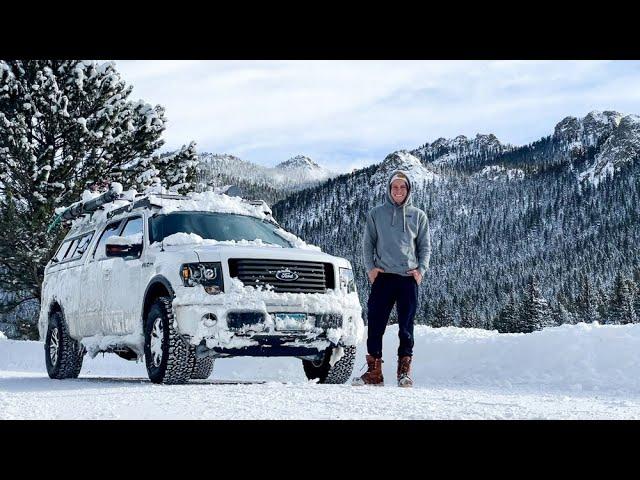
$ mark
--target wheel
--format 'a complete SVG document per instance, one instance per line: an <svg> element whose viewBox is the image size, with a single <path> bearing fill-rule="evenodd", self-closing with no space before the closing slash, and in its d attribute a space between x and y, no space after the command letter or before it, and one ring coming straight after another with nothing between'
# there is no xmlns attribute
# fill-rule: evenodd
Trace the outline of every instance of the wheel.
<svg viewBox="0 0 640 480"><path fill-rule="evenodd" d="M207 357L199 358L195 357L195 348L192 353L193 357L194 366L190 378L193 379L208 379L212 372L214 367L214 363L215 359L212 357Z"/></svg>
<svg viewBox="0 0 640 480"><path fill-rule="evenodd" d="M303 360L303 365L306 376L309 380L318 379L318 383L331 384L341 384L347 382L351 376L355 362L356 350L356 346L348 346L329 348L325 351L324 358L318 362ZM334 352L338 348L343 348L343 355L332 367L330 364L331 358Z"/></svg>
<svg viewBox="0 0 640 480"><path fill-rule="evenodd" d="M69 336L68 329L62 313L58 311L52 314L50 318L45 339L45 359L47 371L50 378L55 379L60 379L77 378L81 370L85 351L84 346L79 342Z"/></svg>
<svg viewBox="0 0 640 480"><path fill-rule="evenodd" d="M193 368L193 360L189 353L189 346L186 340L178 333L172 308L171 299L167 297L160 297L153 303L145 320L145 342L144 349L146 366L149 378L153 383L176 384L186 383L189 379Z"/></svg>

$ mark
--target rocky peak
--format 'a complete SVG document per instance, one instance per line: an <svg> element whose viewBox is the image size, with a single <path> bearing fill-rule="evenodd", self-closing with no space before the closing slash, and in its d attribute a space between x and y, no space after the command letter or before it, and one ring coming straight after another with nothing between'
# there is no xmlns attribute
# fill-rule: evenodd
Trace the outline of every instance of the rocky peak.
<svg viewBox="0 0 640 480"><path fill-rule="evenodd" d="M553 136L554 140L571 144L573 147L581 145L588 146L593 146L607 138L619 125L623 115L614 111L592 111L582 118L568 116L556 125Z"/></svg>
<svg viewBox="0 0 640 480"><path fill-rule="evenodd" d="M275 168L282 169L311 169L309 170L323 169L319 165L308 157L302 155L298 155L278 164Z"/></svg>
<svg viewBox="0 0 640 480"><path fill-rule="evenodd" d="M587 179L596 185L606 174L613 174L619 169L622 164L637 160L640 155L640 117L636 115L628 115L620 118L617 126L603 144L594 161L590 167L580 174L579 179ZM612 122L616 121L618 117L611 115Z"/></svg>
<svg viewBox="0 0 640 480"><path fill-rule="evenodd" d="M562 138L567 139L571 141L575 138L577 138L580 131L581 124L577 118L572 116L567 116L556 125L554 129L554 133L553 137L558 139Z"/></svg>
<svg viewBox="0 0 640 480"><path fill-rule="evenodd" d="M244 161L234 155L226 154L220 154L204 152L200 154L201 160L205 162L210 161L221 161L242 162Z"/></svg>
<svg viewBox="0 0 640 480"><path fill-rule="evenodd" d="M438 181L441 177L430 170L423 165L419 158L405 150L400 150L387 155L375 174L374 179L376 183L387 182L390 174L396 170L401 170L406 171L413 184Z"/></svg>
<svg viewBox="0 0 640 480"><path fill-rule="evenodd" d="M390 171L395 169L399 169L403 170L413 168L417 166L422 166L422 165L419 159L411 153L405 150L400 150L387 155L383 161L383 165L385 169Z"/></svg>
<svg viewBox="0 0 640 480"><path fill-rule="evenodd" d="M510 147L502 144L494 134L478 134L474 138L469 138L463 135L459 135L452 139L448 139L441 137L437 139L431 144L427 143L421 147L410 152L412 154L428 163L439 164L453 164L464 158L469 156L488 155L501 152Z"/></svg>
<svg viewBox="0 0 640 480"><path fill-rule="evenodd" d="M476 145L478 148L483 147L491 148L491 147L495 148L504 147L494 134L476 134L476 136L472 143Z"/></svg>

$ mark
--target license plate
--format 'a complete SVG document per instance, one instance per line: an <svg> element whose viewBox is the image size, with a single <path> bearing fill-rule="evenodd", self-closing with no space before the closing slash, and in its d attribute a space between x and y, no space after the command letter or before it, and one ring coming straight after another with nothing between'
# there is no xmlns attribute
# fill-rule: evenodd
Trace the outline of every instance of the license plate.
<svg viewBox="0 0 640 480"><path fill-rule="evenodd" d="M305 313L278 313L272 314L274 318L276 330L304 330L308 329L311 325L308 325L307 316Z"/></svg>

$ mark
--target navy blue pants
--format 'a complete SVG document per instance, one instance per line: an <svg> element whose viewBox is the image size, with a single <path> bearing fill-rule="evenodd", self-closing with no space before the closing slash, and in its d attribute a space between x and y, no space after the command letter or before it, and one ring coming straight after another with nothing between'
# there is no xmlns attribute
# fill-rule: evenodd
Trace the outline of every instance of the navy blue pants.
<svg viewBox="0 0 640 480"><path fill-rule="evenodd" d="M382 358L382 340L394 303L396 306L399 329L399 341L398 356L412 356L414 343L413 332L413 321L416 313L418 292L418 285L414 278L388 273L379 273L372 285L368 303L368 330L367 347L369 355L378 358Z"/></svg>

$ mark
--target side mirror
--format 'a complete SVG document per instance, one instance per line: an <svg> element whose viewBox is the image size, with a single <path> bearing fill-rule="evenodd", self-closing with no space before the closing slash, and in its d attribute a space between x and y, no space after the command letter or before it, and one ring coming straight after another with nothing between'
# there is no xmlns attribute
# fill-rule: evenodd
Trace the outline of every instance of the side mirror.
<svg viewBox="0 0 640 480"><path fill-rule="evenodd" d="M108 239L106 243L106 257L139 257L142 251L143 246L142 239L142 234L125 237L117 236L113 236Z"/></svg>

